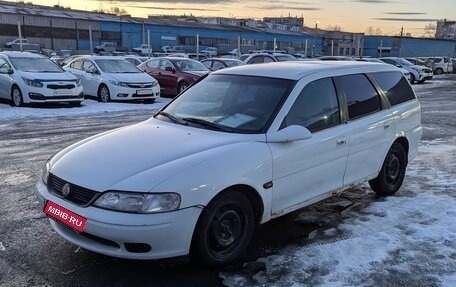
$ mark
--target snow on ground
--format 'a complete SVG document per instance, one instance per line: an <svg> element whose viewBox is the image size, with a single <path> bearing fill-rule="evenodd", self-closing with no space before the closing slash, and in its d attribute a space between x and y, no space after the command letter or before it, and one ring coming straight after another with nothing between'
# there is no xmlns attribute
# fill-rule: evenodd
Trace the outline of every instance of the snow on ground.
<svg viewBox="0 0 456 287"><path fill-rule="evenodd" d="M256 263L266 266L253 275L245 271L236 273L222 272L220 276L226 286L374 286L378 287L411 286L456 286L456 180L454 176L456 169L456 139L452 139L448 142L430 141L421 143L418 157L410 163L404 184L400 191L394 196L375 200L365 208L348 210L347 214L348 218L335 228L311 233L307 243L284 249L275 255L258 259Z"/></svg>
<svg viewBox="0 0 456 287"><path fill-rule="evenodd" d="M63 116L84 115L101 113L106 112L131 111L136 110L156 110L168 103L171 100L167 98L160 98L153 104L146 104L134 102L118 102L100 103L96 101L88 99L84 100L81 107L70 107L64 104L40 106L39 105L27 107L12 107L7 104L0 103L0 120L6 120L26 118L35 118L56 117Z"/></svg>

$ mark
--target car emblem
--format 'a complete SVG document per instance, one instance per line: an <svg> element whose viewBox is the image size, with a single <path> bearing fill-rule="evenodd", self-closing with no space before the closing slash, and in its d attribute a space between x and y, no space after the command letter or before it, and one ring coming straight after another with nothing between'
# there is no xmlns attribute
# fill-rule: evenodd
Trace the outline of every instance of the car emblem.
<svg viewBox="0 0 456 287"><path fill-rule="evenodd" d="M143 87L141 88L145 87L145 84L140 84L140 87Z"/></svg>
<svg viewBox="0 0 456 287"><path fill-rule="evenodd" d="M69 195L71 191L70 186L69 182L68 184L67 182L62 188L61 192L64 197L67 198Z"/></svg>

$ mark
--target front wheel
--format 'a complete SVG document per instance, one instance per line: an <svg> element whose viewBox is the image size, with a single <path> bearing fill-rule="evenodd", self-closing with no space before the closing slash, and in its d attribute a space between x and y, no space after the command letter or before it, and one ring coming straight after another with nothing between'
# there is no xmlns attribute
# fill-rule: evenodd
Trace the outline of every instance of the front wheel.
<svg viewBox="0 0 456 287"><path fill-rule="evenodd" d="M410 82L412 85L415 81L415 77L413 73L410 73Z"/></svg>
<svg viewBox="0 0 456 287"><path fill-rule="evenodd" d="M436 75L440 75L444 73L443 69L439 68L437 68L435 72Z"/></svg>
<svg viewBox="0 0 456 287"><path fill-rule="evenodd" d="M20 87L18 87L14 85L12 88L11 93L11 105L15 107L18 107L23 106L23 97L21 92L19 88Z"/></svg>
<svg viewBox="0 0 456 287"><path fill-rule="evenodd" d="M247 197L242 193L238 191L227 191L216 197L209 203L203 211L194 232L194 247L197 254L202 263L212 266L218 266L230 263L237 259L243 252L247 246L251 238L254 227L254 214L252 206Z"/></svg>
<svg viewBox="0 0 456 287"><path fill-rule="evenodd" d="M386 196L391 195L397 192L401 186L404 180L407 162L406 156L407 156L405 151L401 144L395 142L391 147L385 159L380 172L377 177L369 182L370 187L380 196Z"/></svg>
<svg viewBox="0 0 456 287"><path fill-rule="evenodd" d="M107 86L103 84L103 85L100 86L98 92L98 98L99 102L101 102L105 103L110 101L111 99L109 90Z"/></svg>

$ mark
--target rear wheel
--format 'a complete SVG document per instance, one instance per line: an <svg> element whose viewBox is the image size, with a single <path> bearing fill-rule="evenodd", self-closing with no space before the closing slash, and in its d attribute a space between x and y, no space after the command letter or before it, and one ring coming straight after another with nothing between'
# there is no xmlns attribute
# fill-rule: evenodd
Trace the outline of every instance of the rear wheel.
<svg viewBox="0 0 456 287"><path fill-rule="evenodd" d="M440 75L443 74L444 70L443 72L443 69L439 68L437 68L435 72L436 75Z"/></svg>
<svg viewBox="0 0 456 287"><path fill-rule="evenodd" d="M18 86L14 85L12 88L11 93L11 105L17 107L19 107L23 105L23 97L21 92Z"/></svg>
<svg viewBox="0 0 456 287"><path fill-rule="evenodd" d="M240 256L247 246L251 238L254 227L254 212L251 204L248 198L242 193L238 191L232 190L223 193L214 198L206 207L201 214L194 232L194 247L200 260L205 264L213 266L217 266L227 264L234 261Z"/></svg>
<svg viewBox="0 0 456 287"><path fill-rule="evenodd" d="M404 180L407 162L406 155L405 151L402 145L398 143L394 143L389 150L381 169L377 177L369 182L370 187L380 196L386 196L394 194L401 186Z"/></svg>
<svg viewBox="0 0 456 287"><path fill-rule="evenodd" d="M178 91L177 89L178 94L182 93L184 91L188 88L189 84L186 82L184 81L180 83L178 87Z"/></svg>
<svg viewBox="0 0 456 287"><path fill-rule="evenodd" d="M107 86L103 84L104 85L100 85L98 92L98 98L99 102L101 102L105 103L110 101L111 99L109 90Z"/></svg>

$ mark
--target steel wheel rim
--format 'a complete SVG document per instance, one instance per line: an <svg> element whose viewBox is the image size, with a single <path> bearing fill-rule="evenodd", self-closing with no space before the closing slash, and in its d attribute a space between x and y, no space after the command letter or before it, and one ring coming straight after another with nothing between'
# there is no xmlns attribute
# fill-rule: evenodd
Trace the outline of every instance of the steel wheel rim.
<svg viewBox="0 0 456 287"><path fill-rule="evenodd" d="M245 217L241 209L236 205L228 205L219 209L214 215L209 227L209 248L213 254L219 257L225 256L230 254L237 249L241 242L242 237L245 232Z"/></svg>
<svg viewBox="0 0 456 287"><path fill-rule="evenodd" d="M13 101L15 106L20 106L22 100L21 99L21 95L19 90L18 89L14 89L13 92Z"/></svg>
<svg viewBox="0 0 456 287"><path fill-rule="evenodd" d="M100 91L100 94L102 102L108 102L109 98L109 92L107 88L106 87L102 87Z"/></svg>
<svg viewBox="0 0 456 287"><path fill-rule="evenodd" d="M398 181L400 177L401 171L401 164L400 160L396 154L391 154L388 158L388 159L386 167L386 174L388 182L391 185L395 185Z"/></svg>

